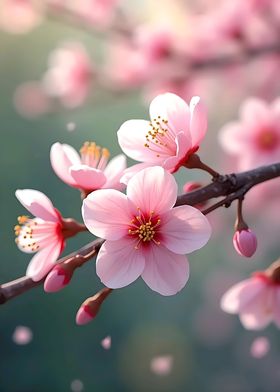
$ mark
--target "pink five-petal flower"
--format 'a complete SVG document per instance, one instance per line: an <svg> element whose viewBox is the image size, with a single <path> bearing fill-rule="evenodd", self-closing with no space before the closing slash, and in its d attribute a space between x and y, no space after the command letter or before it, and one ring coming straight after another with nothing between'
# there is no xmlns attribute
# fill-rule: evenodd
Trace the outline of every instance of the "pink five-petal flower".
<svg viewBox="0 0 280 392"><path fill-rule="evenodd" d="M30 219L24 216L18 218L19 224L15 228L15 232L17 236L16 242L20 250L27 253L32 253L37 252L33 257L30 262L27 269L26 275L33 279L34 281L38 281L44 277L52 268L64 248L64 237L62 231L62 218L59 212L55 209L53 205L46 195L36 190L28 189L16 190L16 196L20 203L36 218Z"/></svg>
<svg viewBox="0 0 280 392"><path fill-rule="evenodd" d="M265 328L270 322L274 322L280 329L280 285L276 283L264 273L257 273L250 278L240 282L229 289L223 296L221 300L221 307L225 312L233 314L239 314L240 320L244 327L251 330L259 330Z"/></svg>
<svg viewBox="0 0 280 392"><path fill-rule="evenodd" d="M120 179L126 167L126 160L125 156L121 154L115 157L108 163L108 161L110 154L108 150L104 148L101 148L94 143L85 142L81 150L81 158L74 148L66 144L55 143L51 148L50 155L51 164L53 169L59 178L70 186L89 192L101 188L106 188L121 189L122 187Z"/></svg>
<svg viewBox="0 0 280 392"><path fill-rule="evenodd" d="M225 151L237 157L239 170L248 170L257 166L269 164L279 161L280 153L280 98L277 99L269 105L266 102L256 98L250 98L243 103L240 110L240 121L230 123L224 126L220 133L220 141Z"/></svg>
<svg viewBox="0 0 280 392"><path fill-rule="evenodd" d="M110 288L118 288L126 286L136 280L140 275L151 289L163 295L172 295L184 288L189 276L188 260L184 254L189 253L204 246L210 237L211 229L207 219L200 211L190 206L182 206L173 208L177 198L177 185L174 177L160 166L143 169L128 182L127 196L115 190L99 190L90 194L83 202L82 213L84 221L89 230L95 235L106 239L99 252L96 265L97 273L103 283Z"/></svg>
<svg viewBox="0 0 280 392"><path fill-rule="evenodd" d="M129 157L152 166L159 165L171 172L175 172L182 165L187 162L189 156L197 151L201 141L205 135L207 127L207 120L206 109L199 97L192 97L189 107L183 99L172 93L166 93L160 95L153 99L150 106L150 121L140 120L129 120L124 123L118 131L118 140L122 149ZM128 168L126 173L133 169Z"/></svg>

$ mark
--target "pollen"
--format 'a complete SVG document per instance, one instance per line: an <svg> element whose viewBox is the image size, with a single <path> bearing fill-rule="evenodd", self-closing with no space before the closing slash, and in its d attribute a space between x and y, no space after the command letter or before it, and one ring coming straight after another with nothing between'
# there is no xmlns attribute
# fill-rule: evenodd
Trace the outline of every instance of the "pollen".
<svg viewBox="0 0 280 392"><path fill-rule="evenodd" d="M128 233L129 235L133 236L138 239L135 249L139 249L141 244L148 243L152 241L159 246L160 242L155 239L157 232L158 227L160 224L160 219L154 217L154 213L152 210L147 217L141 212L140 208L138 208L138 213L130 223L134 226L129 228Z"/></svg>
<svg viewBox="0 0 280 392"><path fill-rule="evenodd" d="M149 123L149 127L148 131L145 136L146 142L143 146L154 152L157 157L161 157L160 153L171 149L173 144L174 144L174 140L172 140L172 135L170 134L170 130L168 124L168 120L159 116L153 119Z"/></svg>
<svg viewBox="0 0 280 392"><path fill-rule="evenodd" d="M14 227L15 236L16 236L15 242L23 249L27 248L28 249L35 252L39 249L39 245L35 242L33 238L33 234L34 226L36 226L37 222L31 219L30 220L28 216L22 216L18 217L18 219L19 224Z"/></svg>
<svg viewBox="0 0 280 392"><path fill-rule="evenodd" d="M89 166L93 168L98 168L96 169L104 170L110 157L110 152L107 148L103 148L97 145L96 144L95 142L91 142L87 141L83 145L80 150L81 158L82 163Z"/></svg>

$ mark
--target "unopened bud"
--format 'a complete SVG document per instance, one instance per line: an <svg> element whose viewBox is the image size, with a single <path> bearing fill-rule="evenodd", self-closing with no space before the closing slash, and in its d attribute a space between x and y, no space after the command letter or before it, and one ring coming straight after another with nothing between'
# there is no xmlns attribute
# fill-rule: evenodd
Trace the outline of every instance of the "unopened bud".
<svg viewBox="0 0 280 392"><path fill-rule="evenodd" d="M61 264L58 264L53 268L47 276L44 283L44 290L47 292L56 292L60 290L66 286L70 281L72 277L74 270L74 269L69 268L65 268L65 265Z"/></svg>
<svg viewBox="0 0 280 392"><path fill-rule="evenodd" d="M183 189L184 193L188 193L201 188L203 185L201 183L193 181L190 181L184 184ZM206 202L202 202L195 205L193 206L200 210L204 208L207 203Z"/></svg>
<svg viewBox="0 0 280 392"><path fill-rule="evenodd" d="M235 249L239 255L247 257L252 257L255 252L257 248L257 240L256 236L252 230L248 229L243 229L241 230L237 230L234 235L233 238L233 244Z"/></svg>
<svg viewBox="0 0 280 392"><path fill-rule="evenodd" d="M87 299L83 302L76 315L76 323L79 325L83 325L89 323L92 319L96 317L103 302L105 300L112 290L108 288L104 288L95 295L94 296Z"/></svg>
<svg viewBox="0 0 280 392"><path fill-rule="evenodd" d="M186 183L185 184L183 187L183 191L186 193L196 190L202 187L202 184L199 183L194 181L190 181Z"/></svg>

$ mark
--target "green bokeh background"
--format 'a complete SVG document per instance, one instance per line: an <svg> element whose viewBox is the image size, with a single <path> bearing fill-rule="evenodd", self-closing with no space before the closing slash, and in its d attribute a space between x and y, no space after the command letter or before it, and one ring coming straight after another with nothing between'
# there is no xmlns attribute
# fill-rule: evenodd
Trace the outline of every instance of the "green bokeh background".
<svg viewBox="0 0 280 392"><path fill-rule="evenodd" d="M264 245L253 264L241 260L232 252L231 243L233 216L225 210L221 230L214 229L214 238L204 249L190 256L191 278L185 289L174 297L163 297L153 292L140 280L126 288L114 292L104 305L96 320L82 328L75 325L75 314L83 300L100 289L101 285L95 274L94 260L77 271L70 285L57 294L45 294L41 286L0 307L0 392L69 392L71 382L76 379L82 380L85 391L106 391L124 392L128 391L215 392L276 392L280 390L280 376L279 335L273 325L260 335L268 336L272 346L269 355L261 360L250 359L250 345L254 338L261 334L242 329L237 318L222 313L219 309L219 296L210 297L206 282L218 280L216 286L229 287L222 281L225 276L234 283L262 265L268 265L277 255L277 247L272 247L268 252ZM49 162L49 149L53 142L60 141L79 148L85 140L94 140L99 144L108 147L113 155L120 152L116 139L116 131L122 122L129 118L144 118L148 113L137 92L120 99L96 100L81 109L70 112L63 111L34 120L24 119L17 114L13 105L13 94L18 85L27 80L39 79L46 67L48 53L61 41L73 39L82 41L96 58L100 55L100 46L89 35L52 23L47 23L28 35L14 36L0 33L0 134L1 138L0 167L0 237L1 251L0 278L3 283L23 275L30 258L15 247L13 229L17 216L25 212L14 196L17 188L34 188L46 193L65 217L73 217L80 220L80 194L59 180L52 171ZM221 165L216 158L215 131L227 117L227 113L211 114L210 130L202 151L212 164ZM154 356L168 354L174 356L174 364L170 375L159 377L150 371L150 361ZM29 326L33 332L33 340L26 346L16 345L11 338L17 325ZM67 253L85 244L92 238L87 233L68 242ZM107 335L112 336L112 348L106 352L99 343ZM177 177L181 186L186 179L196 178L196 173L180 172ZM67 132L67 122L74 122L78 125L74 132ZM234 107L227 111L236 114L238 108ZM221 219L221 212L216 212L217 220Z"/></svg>

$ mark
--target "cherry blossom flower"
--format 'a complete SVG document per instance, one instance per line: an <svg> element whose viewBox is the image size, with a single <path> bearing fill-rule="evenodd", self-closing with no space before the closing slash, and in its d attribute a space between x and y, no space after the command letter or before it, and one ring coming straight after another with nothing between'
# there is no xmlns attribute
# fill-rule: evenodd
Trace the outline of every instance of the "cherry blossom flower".
<svg viewBox="0 0 280 392"><path fill-rule="evenodd" d="M280 99L276 99L271 105L257 98L252 98L245 101L241 107L240 114L240 121L227 124L221 131L220 136L220 141L225 151L237 157L238 161L238 166L240 170L248 170L258 166L274 163L279 161L280 153Z"/></svg>
<svg viewBox="0 0 280 392"><path fill-rule="evenodd" d="M64 249L65 241L63 233L63 227L62 216L55 208L47 196L37 190L27 189L16 191L16 196L20 203L36 218L29 218L25 215L18 218L19 225L15 226L16 242L20 250L27 253L36 253L31 260L25 274L35 281L39 281L49 272Z"/></svg>
<svg viewBox="0 0 280 392"><path fill-rule="evenodd" d="M280 327L280 286L278 281L264 272L257 272L251 277L238 283L229 289L223 296L221 300L221 307L225 312L233 314L239 314L240 320L244 327L251 330L259 330L265 328L270 322L274 322L279 329Z"/></svg>
<svg viewBox="0 0 280 392"><path fill-rule="evenodd" d="M81 106L85 101L89 95L93 74L93 66L85 48L80 43L72 42L68 42L63 45L52 52L49 58L49 68L43 79L43 84L46 91L49 95L58 98L64 106L71 108Z"/></svg>
<svg viewBox="0 0 280 392"><path fill-rule="evenodd" d="M35 27L40 23L42 19L43 7L43 2L39 0L1 0L0 7L0 28L10 33L19 34L26 33L31 30Z"/></svg>
<svg viewBox="0 0 280 392"><path fill-rule="evenodd" d="M87 193L94 190L102 188L109 188L120 189L123 187L120 183L120 179L126 166L126 160L125 156L121 154L116 156L108 163L110 155L109 151L105 148L98 147L94 142L86 142L80 150L81 156L79 156L75 149L66 144L55 143L51 148L50 155L51 164L53 169L59 178L67 184L71 186L82 190Z"/></svg>
<svg viewBox="0 0 280 392"><path fill-rule="evenodd" d="M189 107L185 101L175 94L170 93L166 93L156 97L151 103L150 108L151 121L139 120L128 120L121 126L118 132L118 141L123 151L131 158L144 163L133 166L126 171L126 175L128 176L148 166L153 166L158 165L171 172L175 172L188 161L189 157L197 151L201 141L205 136L207 125L206 109L199 97L192 97Z"/></svg>
<svg viewBox="0 0 280 392"><path fill-rule="evenodd" d="M189 277L189 265L185 254L190 253L204 246L210 237L211 229L207 219L199 210L187 205L173 208L177 195L177 185L173 176L162 168L158 167L146 168L135 175L128 183L127 196L115 190L101 190L91 193L83 202L82 213L84 221L90 232L97 236L106 239L97 256L96 268L97 274L105 285L110 288L118 288L126 286L133 282L141 275L146 284L153 290L163 295L174 295L184 287Z"/></svg>

